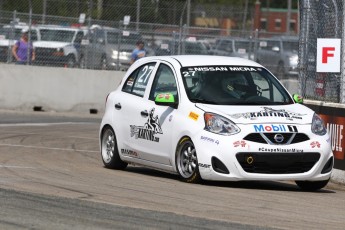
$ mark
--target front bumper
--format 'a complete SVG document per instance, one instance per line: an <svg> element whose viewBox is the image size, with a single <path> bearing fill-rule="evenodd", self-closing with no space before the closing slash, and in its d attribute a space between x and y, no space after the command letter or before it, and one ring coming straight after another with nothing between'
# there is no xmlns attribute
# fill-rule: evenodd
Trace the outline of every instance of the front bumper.
<svg viewBox="0 0 345 230"><path fill-rule="evenodd" d="M315 137L299 143L283 145L276 145L260 143L244 140L241 134L230 136L217 135L206 131L203 131L197 135L193 139L197 152L200 174L203 179L208 180L236 181L243 180L326 180L330 178L333 165L333 154L330 146L328 134L315 140Z"/></svg>

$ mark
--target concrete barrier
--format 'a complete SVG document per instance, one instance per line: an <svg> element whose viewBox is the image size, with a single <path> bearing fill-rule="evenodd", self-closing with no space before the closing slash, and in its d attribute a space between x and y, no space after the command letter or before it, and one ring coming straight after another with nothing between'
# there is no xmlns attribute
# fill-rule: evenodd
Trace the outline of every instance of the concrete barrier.
<svg viewBox="0 0 345 230"><path fill-rule="evenodd" d="M47 111L70 112L68 111L81 112L89 112L90 108L100 111L104 111L105 99L108 93L115 89L123 77L126 72L114 71L88 70L80 69L60 68L33 66L29 66L9 64L0 64L0 107L3 109L26 110L31 110L35 107L37 108L42 107L43 110Z"/></svg>

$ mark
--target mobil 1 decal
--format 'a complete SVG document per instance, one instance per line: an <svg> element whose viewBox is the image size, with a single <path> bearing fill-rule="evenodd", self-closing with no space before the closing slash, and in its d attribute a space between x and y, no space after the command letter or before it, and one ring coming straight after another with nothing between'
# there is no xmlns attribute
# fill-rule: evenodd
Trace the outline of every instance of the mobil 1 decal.
<svg viewBox="0 0 345 230"><path fill-rule="evenodd" d="M153 107L150 111L149 115L146 122L143 126L140 126L130 125L130 133L131 137L135 137L135 139L142 139L155 142L159 142L159 138L156 134L163 134L160 123L159 124L159 119L158 115L154 115L154 113L155 109Z"/></svg>
<svg viewBox="0 0 345 230"><path fill-rule="evenodd" d="M297 133L298 131L297 126L293 125L275 124L254 124L253 127L255 132L288 132Z"/></svg>
<svg viewBox="0 0 345 230"><path fill-rule="evenodd" d="M281 109L277 110L272 108L266 107L262 107L262 110L257 112L250 112L233 114L229 115L231 117L235 119L243 118L253 120L261 118L272 117L278 117L285 118L288 120L301 120L303 116L307 115L306 114L302 114L290 111L284 110L286 109Z"/></svg>

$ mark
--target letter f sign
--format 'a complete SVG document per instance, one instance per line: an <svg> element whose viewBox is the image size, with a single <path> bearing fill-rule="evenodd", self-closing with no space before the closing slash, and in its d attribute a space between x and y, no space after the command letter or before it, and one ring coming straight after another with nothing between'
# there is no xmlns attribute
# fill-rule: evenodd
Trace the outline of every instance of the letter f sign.
<svg viewBox="0 0 345 230"><path fill-rule="evenodd" d="M334 57L334 55L335 47L323 47L322 50L322 63L327 63L328 61L328 57ZM333 52L330 52L331 51Z"/></svg>
<svg viewBox="0 0 345 230"><path fill-rule="evenodd" d="M330 72L336 73L340 72L340 61L341 57L340 53L341 49L341 39L330 39L318 38L317 41L317 72Z"/></svg>

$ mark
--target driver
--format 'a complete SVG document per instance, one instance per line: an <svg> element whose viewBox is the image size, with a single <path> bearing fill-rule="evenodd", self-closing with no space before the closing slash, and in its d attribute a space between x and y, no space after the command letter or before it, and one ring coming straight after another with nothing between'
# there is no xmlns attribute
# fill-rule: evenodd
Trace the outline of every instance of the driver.
<svg viewBox="0 0 345 230"><path fill-rule="evenodd" d="M223 77L221 81L221 86L223 91L235 98L240 99L246 92L241 90L240 87L236 87L236 85L246 85L245 79L243 75L237 73L233 73Z"/></svg>

